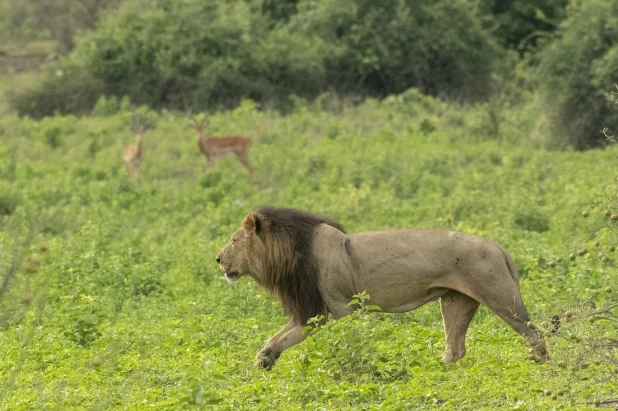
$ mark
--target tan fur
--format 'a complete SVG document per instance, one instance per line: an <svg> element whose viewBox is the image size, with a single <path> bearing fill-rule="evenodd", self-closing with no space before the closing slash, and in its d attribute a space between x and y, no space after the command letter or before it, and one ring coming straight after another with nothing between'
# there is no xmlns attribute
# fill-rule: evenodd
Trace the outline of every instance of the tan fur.
<svg viewBox="0 0 618 411"><path fill-rule="evenodd" d="M529 329L526 325L530 318L521 298L516 269L508 253L498 245L485 239L468 234L451 231L397 230L368 232L346 235L341 227L329 220L326 224L315 224L310 231L302 230L302 235L309 236L310 251L305 256L303 278L309 276L318 290L319 297L313 297L336 319L349 314L354 310L348 304L354 294L365 291L371 296L371 303L380 306L384 311L393 313L410 311L428 302L440 299L446 340L443 362L454 362L465 356L465 336L470 322L480 303L487 306L527 340L540 360L547 360L549 355L542 337L536 330ZM278 296L289 281L298 281L288 269L300 253L294 241L286 243L286 237L274 238L267 233L289 220L287 209L268 208L267 214L254 209L245 219L242 226L233 236L231 242L216 256L221 268L225 273L237 273L229 281L248 275ZM314 311L306 311L300 319L293 316L288 324L276 335L270 339L258 354L255 364L268 370L274 365L282 351L304 340L302 330L307 318ZM311 292L311 284L304 282L301 289ZM284 307L292 303L284 300Z"/></svg>
<svg viewBox="0 0 618 411"><path fill-rule="evenodd" d="M140 164L142 159L142 143L143 133L139 133L136 137L136 144L127 146L123 151L122 158L132 180L135 182L139 179Z"/></svg>
<svg viewBox="0 0 618 411"><path fill-rule="evenodd" d="M237 136L213 137L206 137L204 131L207 123L205 118L200 120L197 116L188 127L195 129L197 134L197 140L198 146L201 152L205 157L206 161L206 166L214 169L216 157L223 156L229 154L234 154L242 164L246 167L249 172L250 181L253 181L253 177L255 170L249 159L249 150L252 143L249 138Z"/></svg>
<svg viewBox="0 0 618 411"><path fill-rule="evenodd" d="M131 179L135 182L139 181L140 171L140 166L142 159L143 152L142 149L142 140L144 135L147 131L155 129L155 123L153 119L139 112L133 115L131 119L131 129L136 135L136 145L130 145L123 150L122 157Z"/></svg>
<svg viewBox="0 0 618 411"><path fill-rule="evenodd" d="M241 229L236 232L228 245L221 254L223 260L221 264L229 280L237 280L240 276L249 274L262 286L281 301L285 310L296 324L305 325L308 319L326 311L318 285L318 262L311 252L313 245L313 229L322 223L344 230L340 225L324 217L292 209L268 207L259 207L245 217ZM230 260L228 256L238 256Z"/></svg>
<svg viewBox="0 0 618 411"><path fill-rule="evenodd" d="M289 242L285 239L271 233L264 227L266 233L262 236L255 235L256 214L252 214L245 217L242 224L247 244L245 247L245 254L249 265L253 268L254 278L258 283L264 286L280 282L286 272L288 272L293 263L293 251Z"/></svg>

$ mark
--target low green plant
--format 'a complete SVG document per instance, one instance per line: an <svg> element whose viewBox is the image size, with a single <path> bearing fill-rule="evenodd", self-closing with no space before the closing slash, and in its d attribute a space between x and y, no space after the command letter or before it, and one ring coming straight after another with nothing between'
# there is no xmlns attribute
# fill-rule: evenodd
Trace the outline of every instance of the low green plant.
<svg viewBox="0 0 618 411"><path fill-rule="evenodd" d="M18 205L18 200L15 194L8 190L0 194L0 216L9 216L15 212Z"/></svg>
<svg viewBox="0 0 618 411"><path fill-rule="evenodd" d="M528 140L494 139L476 135L469 127L474 111L452 107L411 90L404 96L353 104L330 111L312 103L301 103L285 117L247 101L236 111L215 111L208 117L212 135L251 135L251 161L256 165L256 183L250 184L235 158L220 158L214 170L206 170L192 133L185 130L187 117L171 112L151 113L157 125L144 141L143 177L137 186L126 179L120 154L130 138L129 124L134 109L99 117L53 116L40 121L12 116L0 117L0 197L11 192L18 201L11 214L0 215L0 250L13 250L16 239L26 238L32 226L41 226L39 236L23 248L24 261L0 302L0 411L42 407L67 409L132 407L218 409L505 409L586 408L615 398L615 382L603 357L614 351L604 348L577 370L577 353L615 338L614 323L602 319L589 324L590 299L599 310L614 303L616 290L613 223L615 166L598 158L612 158L618 148L610 144L605 150L552 152L535 148ZM267 373L253 368L254 355L287 319L281 307L247 277L228 285L214 259L250 209L265 204L294 207L324 214L343 224L349 233L396 228L448 229L477 234L502 244L513 257L520 272L521 292L537 326L547 325L551 362L545 366L528 360L525 342L490 311L481 306L469 329L466 356L454 365L441 363L444 340L439 305L434 302L407 313L370 312L371 300L359 293L352 317L320 324L303 343L286 350L274 371ZM541 215L548 230L527 230L514 223L517 213ZM59 128L62 146L54 151L46 142L43 130ZM586 241L573 242L574 233L592 232L599 225L608 225ZM11 253L0 253L0 278L11 265ZM426 136L419 129L424 118L434 120L436 129ZM613 202L596 195L600 175ZM551 334L551 319L558 313L562 323L557 333ZM13 173L5 172L15 152ZM571 310L573 321L565 322L565 311ZM96 156L90 153L96 135ZM607 217L602 203L612 207ZM567 393L551 398L561 388Z"/></svg>

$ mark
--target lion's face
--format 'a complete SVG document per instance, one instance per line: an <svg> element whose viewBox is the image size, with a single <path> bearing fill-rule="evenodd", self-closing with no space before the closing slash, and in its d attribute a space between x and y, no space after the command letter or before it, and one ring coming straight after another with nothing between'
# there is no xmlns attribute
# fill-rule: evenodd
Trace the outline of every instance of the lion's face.
<svg viewBox="0 0 618 411"><path fill-rule="evenodd" d="M242 276L250 274L249 266L246 255L244 244L245 246L246 236L244 230L241 228L234 233L228 243L219 253L216 258L220 268L224 273L227 280L231 282L238 280Z"/></svg>

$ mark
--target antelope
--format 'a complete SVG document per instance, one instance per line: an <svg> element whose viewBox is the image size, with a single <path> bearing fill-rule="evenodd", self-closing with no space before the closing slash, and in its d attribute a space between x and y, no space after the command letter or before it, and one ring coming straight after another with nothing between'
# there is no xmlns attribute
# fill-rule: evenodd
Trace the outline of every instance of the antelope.
<svg viewBox="0 0 618 411"><path fill-rule="evenodd" d="M131 121L131 129L136 135L136 144L127 146L123 151L122 158L129 173L130 177L133 182L137 182L139 180L140 166L142 155L142 139L146 131L154 129L155 125L152 120L143 116L134 115Z"/></svg>
<svg viewBox="0 0 618 411"><path fill-rule="evenodd" d="M233 153L244 166L248 169L250 181L252 182L255 169L249 159L249 150L252 143L249 138L237 136L211 137L205 137L204 130L207 124L206 118L202 116L196 116L187 127L196 130L197 136L197 142L201 153L205 156L207 168L215 168L215 158L219 156L223 156L227 154Z"/></svg>

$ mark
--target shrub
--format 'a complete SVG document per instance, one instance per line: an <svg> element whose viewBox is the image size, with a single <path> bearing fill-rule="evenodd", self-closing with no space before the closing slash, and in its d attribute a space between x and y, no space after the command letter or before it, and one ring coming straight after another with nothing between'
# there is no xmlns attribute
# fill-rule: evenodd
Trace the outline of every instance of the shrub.
<svg viewBox="0 0 618 411"><path fill-rule="evenodd" d="M544 94L545 106L552 121L553 134L559 138L556 144L562 146L568 144L580 150L604 144L606 140L600 131L603 125L617 123L618 113L611 108L611 104L602 97L616 81L618 57L618 0L596 0L584 1L572 0L568 9L568 16L561 24L557 32L557 37L540 54L540 60L536 75L536 82Z"/></svg>
<svg viewBox="0 0 618 411"><path fill-rule="evenodd" d="M335 0L321 1L313 0L299 4L299 13L290 20L290 25L297 27L306 36L318 36L327 44L331 45L325 62L331 87L347 92L355 90L382 96L415 87L428 94L455 99L473 100L485 98L491 90L489 84L494 61L501 53L494 39L482 28L477 8L467 2L438 2L426 0L392 0L381 2L366 0Z"/></svg>
<svg viewBox="0 0 618 411"><path fill-rule="evenodd" d="M549 222L549 218L543 214L540 210L536 210L518 210L515 214L514 219L515 225L522 229L529 231L539 232L539 233L547 231L550 229Z"/></svg>
<svg viewBox="0 0 618 411"><path fill-rule="evenodd" d="M565 17L568 0L537 0L533 2L525 0L480 0L480 8L486 12L489 18L489 23L494 29L493 33L499 42L509 48L518 50L522 54L526 51L533 51L545 33L554 31L558 23Z"/></svg>
<svg viewBox="0 0 618 411"><path fill-rule="evenodd" d="M250 5L244 2L221 3L213 1L184 0L172 3L155 1L145 8L139 1L127 1L120 9L103 20L99 28L88 35L75 53L92 75L103 82L110 94L127 95L133 103L162 107L205 109L208 103L235 105L242 93L258 93L264 81L254 81L255 76L260 72L258 65L251 60L256 41L264 37L265 19L260 14L252 13Z"/></svg>
<svg viewBox="0 0 618 411"><path fill-rule="evenodd" d="M49 74L46 80L39 86L13 98L12 105L21 116L27 115L36 119L55 114L87 114L94 106L103 89L103 83L96 79L86 70L80 67L67 64L64 69Z"/></svg>
<svg viewBox="0 0 618 411"><path fill-rule="evenodd" d="M116 114L133 110L133 107L128 96L124 96L120 98L114 95L108 96L102 95L97 101L93 109L91 115L99 117L107 117Z"/></svg>
<svg viewBox="0 0 618 411"><path fill-rule="evenodd" d="M17 208L18 202L17 198L13 194L9 192L4 193L0 194L0 216L4 216L13 214Z"/></svg>
<svg viewBox="0 0 618 411"><path fill-rule="evenodd" d="M465 101L484 99L491 91L491 79L494 63L501 54L499 45L482 26L477 7L469 3L434 2L429 0L392 0L378 3L366 0L279 2L220 2L213 0L180 0L176 2L127 0L100 22L97 29L86 34L65 66L66 75L56 78L53 74L38 88L18 98L14 103L19 112L37 118L57 112L83 113L93 108L100 94L109 96L97 105L97 113L104 115L115 110L118 103L111 96L128 96L131 102L158 108L170 108L198 111L237 106L244 97L282 109L288 108L290 94L309 100L330 89L344 95L383 96L416 87L423 93Z"/></svg>

